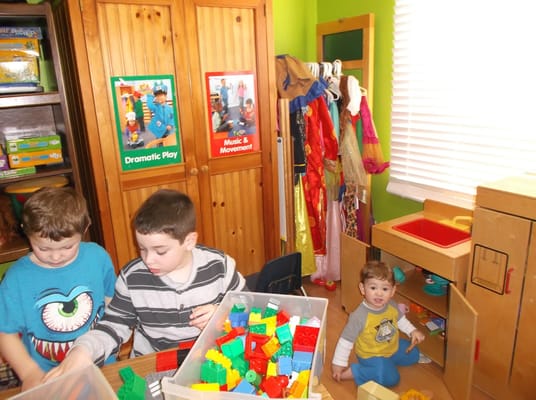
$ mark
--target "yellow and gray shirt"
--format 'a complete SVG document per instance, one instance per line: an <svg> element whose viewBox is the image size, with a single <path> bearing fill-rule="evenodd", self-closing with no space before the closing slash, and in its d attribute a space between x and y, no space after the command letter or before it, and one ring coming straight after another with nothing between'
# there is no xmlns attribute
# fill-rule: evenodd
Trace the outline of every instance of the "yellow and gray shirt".
<svg viewBox="0 0 536 400"><path fill-rule="evenodd" d="M333 364L343 366L347 366L349 357L352 347L358 357L362 358L379 357L390 357L398 350L399 340L399 330L409 335L415 328L409 321L404 314L400 312L395 301L391 300L382 310L373 310L363 301L350 315L347 323L340 336L333 359Z"/></svg>

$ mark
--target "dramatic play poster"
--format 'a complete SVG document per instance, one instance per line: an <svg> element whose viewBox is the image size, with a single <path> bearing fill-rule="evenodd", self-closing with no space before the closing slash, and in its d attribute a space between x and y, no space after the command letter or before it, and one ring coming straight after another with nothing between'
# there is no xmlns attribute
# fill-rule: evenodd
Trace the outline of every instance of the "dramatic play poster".
<svg viewBox="0 0 536 400"><path fill-rule="evenodd" d="M116 126L122 167L124 171L141 169L178 163L182 162L177 108L175 93L174 79L172 75L156 75L152 76L128 76L111 78L115 112Z"/></svg>
<svg viewBox="0 0 536 400"><path fill-rule="evenodd" d="M253 152L259 150L260 146L257 118L257 108L254 73L249 72L212 72L206 74L207 99L210 131L211 157L219 157Z"/></svg>

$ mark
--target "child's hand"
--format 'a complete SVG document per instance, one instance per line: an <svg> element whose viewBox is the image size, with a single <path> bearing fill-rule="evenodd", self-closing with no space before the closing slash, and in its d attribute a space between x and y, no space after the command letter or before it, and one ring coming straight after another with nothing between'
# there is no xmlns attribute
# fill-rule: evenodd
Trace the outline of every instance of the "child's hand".
<svg viewBox="0 0 536 400"><path fill-rule="evenodd" d="M332 365L332 377L338 382L340 382L343 373L347 367L340 366L333 364Z"/></svg>
<svg viewBox="0 0 536 400"><path fill-rule="evenodd" d="M418 344L424 341L425 337L425 335L420 331L416 329L410 334L412 344Z"/></svg>
<svg viewBox="0 0 536 400"><path fill-rule="evenodd" d="M209 304L197 307L193 310L190 316L190 325L196 327L201 330L205 327L212 316L216 310L219 305Z"/></svg>
<svg viewBox="0 0 536 400"><path fill-rule="evenodd" d="M415 330L411 332L410 336L411 340L411 342L410 346L406 349L406 353L408 353L418 344L425 340L425 335L421 332L419 330L415 329Z"/></svg>
<svg viewBox="0 0 536 400"><path fill-rule="evenodd" d="M39 368L36 364L36 368L34 368L28 372L23 380L22 378L22 386L21 391L25 391L33 388L43 383L45 376L45 372Z"/></svg>
<svg viewBox="0 0 536 400"><path fill-rule="evenodd" d="M93 361L89 352L86 348L81 345L79 345L72 348L68 353L64 360L56 367L52 369L45 375L44 380L46 382L53 378L60 376L72 370L77 368L81 368L92 364Z"/></svg>

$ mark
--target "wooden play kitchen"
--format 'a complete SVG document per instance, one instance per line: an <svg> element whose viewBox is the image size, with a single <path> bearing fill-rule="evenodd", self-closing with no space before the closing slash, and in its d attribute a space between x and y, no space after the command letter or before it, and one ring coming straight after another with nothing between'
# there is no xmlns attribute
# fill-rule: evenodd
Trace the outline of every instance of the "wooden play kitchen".
<svg viewBox="0 0 536 400"><path fill-rule="evenodd" d="M473 356L475 345L476 323L476 313L463 297L469 262L471 243L469 231L472 211L426 199L423 211L374 225L372 229L372 246L381 250L381 258L393 267L398 266L406 279L398 284L395 300L408 310L407 316L421 331L429 333L424 342L419 345L420 350L436 363L444 368L444 381L453 398L459 400L470 398ZM445 322L446 328L440 333L433 332L422 325L422 313L433 314ZM427 293L427 275L433 275L439 281L444 282L444 293Z"/></svg>
<svg viewBox="0 0 536 400"><path fill-rule="evenodd" d="M423 309L433 312L446 320L445 335L431 335L420 345L421 351L444 368L444 381L454 399L470 399L471 384L495 399L534 399L533 381L536 376L536 347L532 339L536 317L536 174L508 178L477 187L474 212L426 200L423 211L374 225L372 229L372 245L381 250L381 257L391 265L399 267L405 274L404 282L400 282L397 288L396 300L408 306L408 318L418 325L418 315ZM425 293L426 279L421 269L450 282L444 296ZM438 235L434 221L463 231L472 214L472 226L467 225L465 230L470 232L470 240L464 240L462 233L445 231ZM427 221L426 229L422 229L423 219Z"/></svg>
<svg viewBox="0 0 536 400"><path fill-rule="evenodd" d="M527 175L509 178L477 187L472 236L471 268L467 283L466 298L478 313L477 348L473 381L474 385L498 399L534 399L534 381L536 377L536 346L534 340L534 324L536 320L536 175Z"/></svg>

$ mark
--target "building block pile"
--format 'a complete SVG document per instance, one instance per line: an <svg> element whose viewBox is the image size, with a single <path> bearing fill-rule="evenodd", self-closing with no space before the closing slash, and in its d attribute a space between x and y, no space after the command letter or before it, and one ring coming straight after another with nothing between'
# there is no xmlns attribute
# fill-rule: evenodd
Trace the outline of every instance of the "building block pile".
<svg viewBox="0 0 536 400"><path fill-rule="evenodd" d="M234 304L225 322L224 331L215 341L214 346L207 351L200 372L200 382L190 386L194 389L205 391L225 391L255 395L268 398L300 398L307 397L308 386L316 343L320 332L320 320L315 317L303 320L300 316L290 316L281 308L278 300L270 299L264 309L252 307L248 312L244 304Z"/></svg>

